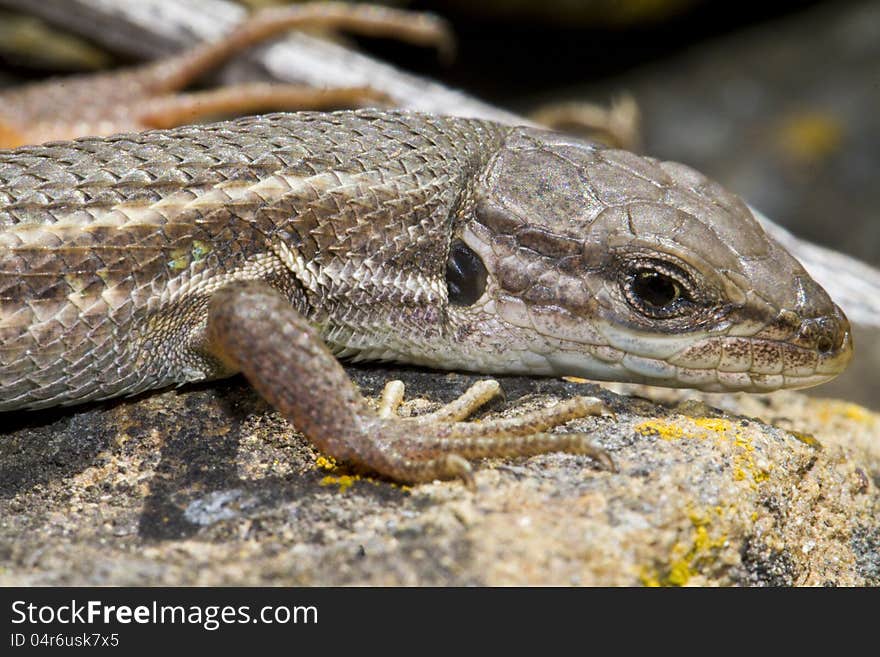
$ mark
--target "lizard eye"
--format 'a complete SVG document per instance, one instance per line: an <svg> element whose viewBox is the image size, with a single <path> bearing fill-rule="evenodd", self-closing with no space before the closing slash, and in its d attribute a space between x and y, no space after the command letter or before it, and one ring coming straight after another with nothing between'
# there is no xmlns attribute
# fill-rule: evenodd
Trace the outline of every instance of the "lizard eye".
<svg viewBox="0 0 880 657"><path fill-rule="evenodd" d="M624 279L622 285L624 295L627 301L635 310L652 319L664 319L679 316L688 312L694 303L690 292L692 283L688 274L673 264L657 262L641 262L631 269Z"/></svg>
<svg viewBox="0 0 880 657"><path fill-rule="evenodd" d="M446 279L449 301L451 305L466 306L473 305L483 294L486 287L487 271L479 256L462 241L457 240L452 243L446 265Z"/></svg>

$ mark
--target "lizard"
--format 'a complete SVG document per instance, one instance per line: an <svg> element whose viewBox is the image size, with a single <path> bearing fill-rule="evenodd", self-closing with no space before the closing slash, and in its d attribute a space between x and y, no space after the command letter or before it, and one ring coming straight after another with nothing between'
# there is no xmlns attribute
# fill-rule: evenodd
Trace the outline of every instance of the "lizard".
<svg viewBox="0 0 880 657"><path fill-rule="evenodd" d="M443 61L451 59L456 46L448 23L433 14L342 2L321 2L288 7L268 7L255 12L225 35L146 64L101 73L57 78L0 91L0 149L52 140L160 128L169 128L220 115L238 115L274 110L328 109L333 107L388 106L394 105L389 95L366 86L321 88L274 82L244 82L201 91L182 92L188 85L241 52L291 29L314 28L340 30L371 36L389 37L421 46L434 46ZM634 100L625 96L606 108L586 103L549 106L537 111L531 122L554 128L573 127L592 138L632 150L638 144L638 111Z"/></svg>
<svg viewBox="0 0 880 657"><path fill-rule="evenodd" d="M564 375L721 391L763 391L820 384L841 372L852 357L851 331L845 315L793 257L763 231L744 201L685 165L652 159L539 128L391 110L268 114L222 122L0 150L0 412L81 403L241 373L322 452L401 482L458 477L473 486L472 458L563 451L589 455L609 469L614 462L584 434L547 431L574 418L608 412L598 398L579 396L517 418L474 423L463 420L499 391L497 381L483 381L431 416L396 418L402 385L387 385L377 416L346 374L338 359L395 361L443 369L553 376Z"/></svg>
<svg viewBox="0 0 880 657"><path fill-rule="evenodd" d="M388 104L390 100L385 94L366 87L342 87L316 88L298 84L246 82L186 93L181 90L242 51L292 29L312 28L338 30L369 36L388 37L422 46L435 46L442 59L449 59L454 49L454 41L447 23L435 15L371 5L359 5L342 2L321 2L289 7L268 7L254 13L225 35L152 62L101 73L51 79L0 91L0 147L7 148L46 141L177 126L220 114L229 115L271 110L314 109Z"/></svg>

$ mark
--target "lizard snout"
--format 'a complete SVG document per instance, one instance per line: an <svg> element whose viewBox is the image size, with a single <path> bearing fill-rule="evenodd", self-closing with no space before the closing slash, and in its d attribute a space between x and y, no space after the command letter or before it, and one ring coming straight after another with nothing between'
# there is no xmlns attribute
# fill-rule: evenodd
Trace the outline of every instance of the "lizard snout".
<svg viewBox="0 0 880 657"><path fill-rule="evenodd" d="M790 343L792 349L787 358L792 366L796 361L805 366L810 361L815 375L830 378L844 371L853 356L853 344L851 327L847 318L838 305L829 302L827 312L798 318L796 314L789 311L783 311L778 320L780 325L788 324L791 336L783 341Z"/></svg>
<svg viewBox="0 0 880 657"><path fill-rule="evenodd" d="M851 332L849 322L839 307L835 305L833 314L802 320L798 333L798 337L804 344L813 347L824 357L831 357L845 350L851 350Z"/></svg>

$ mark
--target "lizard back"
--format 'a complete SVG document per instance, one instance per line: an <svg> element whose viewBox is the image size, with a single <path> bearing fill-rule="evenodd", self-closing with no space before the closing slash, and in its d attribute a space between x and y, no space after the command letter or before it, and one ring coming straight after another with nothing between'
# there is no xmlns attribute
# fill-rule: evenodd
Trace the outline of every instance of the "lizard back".
<svg viewBox="0 0 880 657"><path fill-rule="evenodd" d="M260 279L282 290L299 310L329 331L351 336L349 326L389 315L381 304L435 307L430 290L440 291L453 214L469 177L481 166L504 130L487 122L373 111L279 114L178 129L44 144L0 152L0 410L38 407L100 399L227 374L220 364L200 349L210 293L233 279ZM417 283L405 279L416 270L423 279Z"/></svg>

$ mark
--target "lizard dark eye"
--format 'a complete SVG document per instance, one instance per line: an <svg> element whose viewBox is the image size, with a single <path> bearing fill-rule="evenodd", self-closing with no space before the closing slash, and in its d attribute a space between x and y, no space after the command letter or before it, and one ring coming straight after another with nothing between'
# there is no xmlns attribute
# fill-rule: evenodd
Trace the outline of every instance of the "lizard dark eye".
<svg viewBox="0 0 880 657"><path fill-rule="evenodd" d="M677 282L669 277L654 271L643 271L636 275L632 284L632 289L635 295L647 305L660 308L670 305L680 297L681 291Z"/></svg>
<svg viewBox="0 0 880 657"><path fill-rule="evenodd" d="M693 304L689 291L691 285L688 275L677 267L664 263L638 265L623 280L623 292L629 304L643 315L656 319L662 319L679 316L686 313Z"/></svg>
<svg viewBox="0 0 880 657"><path fill-rule="evenodd" d="M451 305L466 306L473 305L482 295L486 288L487 270L478 255L459 239L452 243L446 266L446 279L449 301Z"/></svg>

